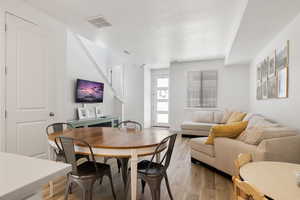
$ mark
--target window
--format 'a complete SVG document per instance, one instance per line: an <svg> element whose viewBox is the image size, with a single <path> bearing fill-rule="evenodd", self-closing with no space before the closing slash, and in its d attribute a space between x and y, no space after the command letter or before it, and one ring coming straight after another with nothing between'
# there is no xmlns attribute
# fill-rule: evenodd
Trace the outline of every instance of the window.
<svg viewBox="0 0 300 200"><path fill-rule="evenodd" d="M187 74L187 107L213 108L217 107L217 78L218 72L216 71L189 71Z"/></svg>

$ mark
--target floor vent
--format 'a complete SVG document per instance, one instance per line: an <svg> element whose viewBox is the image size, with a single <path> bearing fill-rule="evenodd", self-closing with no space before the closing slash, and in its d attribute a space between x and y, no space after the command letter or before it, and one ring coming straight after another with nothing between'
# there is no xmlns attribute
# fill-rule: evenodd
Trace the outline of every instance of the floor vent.
<svg viewBox="0 0 300 200"><path fill-rule="evenodd" d="M87 20L89 23L98 28L101 28L113 26L102 16L98 16L96 17L92 17Z"/></svg>

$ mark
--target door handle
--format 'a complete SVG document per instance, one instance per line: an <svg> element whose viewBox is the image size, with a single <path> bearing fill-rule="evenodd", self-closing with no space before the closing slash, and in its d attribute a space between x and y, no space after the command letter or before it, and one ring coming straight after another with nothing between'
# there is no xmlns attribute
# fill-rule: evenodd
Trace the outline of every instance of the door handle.
<svg viewBox="0 0 300 200"><path fill-rule="evenodd" d="M54 117L55 115L55 113L54 112L50 112L49 115L50 117Z"/></svg>

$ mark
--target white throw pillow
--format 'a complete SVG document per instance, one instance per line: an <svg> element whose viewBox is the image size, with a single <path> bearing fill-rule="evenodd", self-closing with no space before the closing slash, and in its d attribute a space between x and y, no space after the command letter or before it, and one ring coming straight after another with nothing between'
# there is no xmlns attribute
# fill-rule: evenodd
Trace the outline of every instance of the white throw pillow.
<svg viewBox="0 0 300 200"><path fill-rule="evenodd" d="M257 114L251 113L247 113L247 114L242 121L249 121L252 117L257 116Z"/></svg>
<svg viewBox="0 0 300 200"><path fill-rule="evenodd" d="M220 122L221 124L223 119L224 113L223 111L222 111L214 111L214 123L220 124Z"/></svg>
<svg viewBox="0 0 300 200"><path fill-rule="evenodd" d="M211 123L213 123L214 116L212 111L196 111L193 116L193 122Z"/></svg>
<svg viewBox="0 0 300 200"><path fill-rule="evenodd" d="M254 127L277 127L281 125L274 123L273 123L265 119L264 117L255 115L256 116L251 117L248 123L247 129Z"/></svg>
<svg viewBox="0 0 300 200"><path fill-rule="evenodd" d="M297 135L297 130L286 127L253 127L244 131L237 139L246 143L254 145L257 145L262 141L266 139L269 139L283 137L293 136Z"/></svg>

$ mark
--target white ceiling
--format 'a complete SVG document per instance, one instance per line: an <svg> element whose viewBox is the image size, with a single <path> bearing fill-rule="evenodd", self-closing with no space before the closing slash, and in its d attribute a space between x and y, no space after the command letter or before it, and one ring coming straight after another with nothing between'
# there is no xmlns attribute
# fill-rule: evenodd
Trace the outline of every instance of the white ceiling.
<svg viewBox="0 0 300 200"><path fill-rule="evenodd" d="M226 60L226 64L230 64L249 63L262 49L264 47L288 24L299 14L300 10L300 0L249 0L242 17L235 37L232 44L232 48L227 52Z"/></svg>
<svg viewBox="0 0 300 200"><path fill-rule="evenodd" d="M241 4L246 0L137 0L57 0L24 0L27 2L51 15L67 24L74 30L95 41L100 41L115 51L121 52L125 49L131 52L131 55L141 63L153 63L157 64L177 60L205 59L225 57L230 42L234 36L234 29L236 18L240 12ZM86 22L87 18L98 15L102 15L113 25L111 27L98 30Z"/></svg>

